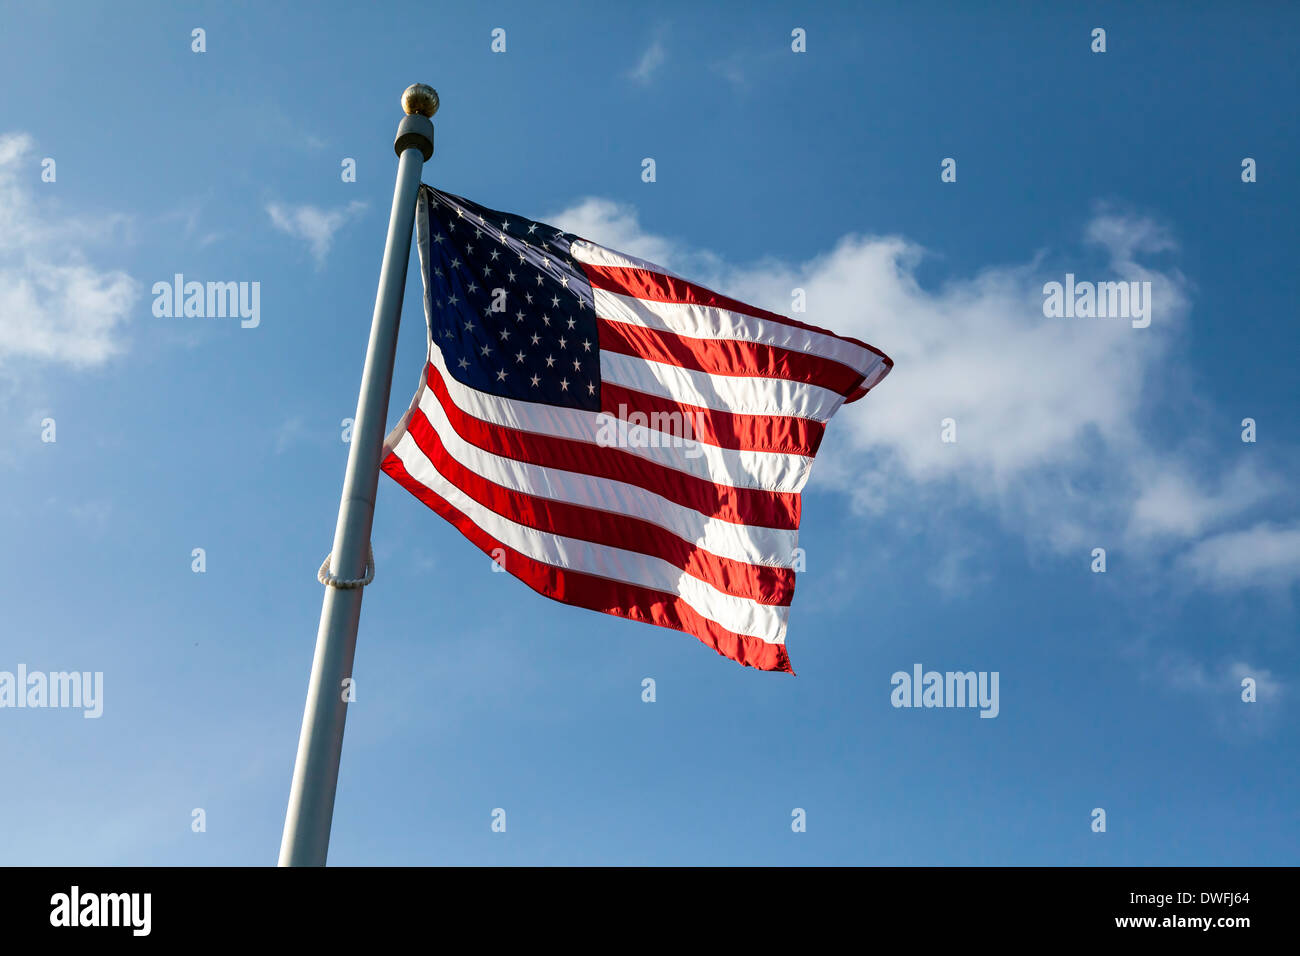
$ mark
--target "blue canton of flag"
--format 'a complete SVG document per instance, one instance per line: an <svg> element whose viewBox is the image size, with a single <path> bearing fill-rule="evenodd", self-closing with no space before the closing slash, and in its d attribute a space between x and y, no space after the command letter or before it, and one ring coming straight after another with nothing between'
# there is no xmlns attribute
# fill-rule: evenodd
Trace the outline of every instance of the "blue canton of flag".
<svg viewBox="0 0 1300 956"><path fill-rule="evenodd" d="M502 397L590 410L600 409L600 369L594 300L591 288L569 251L577 237L544 224L482 207L470 201L425 186L433 283L426 291L437 323L432 330L452 376L470 387Z"/></svg>

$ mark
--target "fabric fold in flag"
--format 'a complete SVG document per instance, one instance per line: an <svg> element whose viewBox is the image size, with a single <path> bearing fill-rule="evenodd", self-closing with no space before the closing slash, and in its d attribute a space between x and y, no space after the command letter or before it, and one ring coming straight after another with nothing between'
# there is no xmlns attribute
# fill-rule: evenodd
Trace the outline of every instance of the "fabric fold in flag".
<svg viewBox="0 0 1300 956"><path fill-rule="evenodd" d="M416 226L429 336L428 354L412 404L385 441L382 469L516 577L541 594L567 604L690 633L719 653L749 667L793 673L784 642L794 588L802 491L827 422L843 403L858 400L888 375L893 361L870 345L728 298L654 265L536 221L486 208L424 185L419 192Z"/></svg>

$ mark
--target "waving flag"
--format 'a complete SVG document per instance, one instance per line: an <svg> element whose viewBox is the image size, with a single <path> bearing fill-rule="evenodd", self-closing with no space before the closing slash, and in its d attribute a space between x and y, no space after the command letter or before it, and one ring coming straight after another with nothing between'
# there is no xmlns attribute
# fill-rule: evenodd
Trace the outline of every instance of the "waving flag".
<svg viewBox="0 0 1300 956"><path fill-rule="evenodd" d="M428 358L409 410L386 439L382 469L511 573L547 598L692 634L727 657L755 668L792 672L784 641L794 586L800 496L827 422L843 402L859 399L891 370L891 359L870 346L725 297L659 267L542 224L422 186L416 222L429 334Z"/></svg>

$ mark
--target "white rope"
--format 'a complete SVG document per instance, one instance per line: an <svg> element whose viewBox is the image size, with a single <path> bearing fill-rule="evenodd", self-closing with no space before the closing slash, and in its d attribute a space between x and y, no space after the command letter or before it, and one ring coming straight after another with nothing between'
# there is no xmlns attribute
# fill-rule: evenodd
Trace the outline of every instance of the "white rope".
<svg viewBox="0 0 1300 956"><path fill-rule="evenodd" d="M352 589L363 588L373 581L375 573L375 567L372 547L368 545L367 559L365 569L365 576L360 579L342 579L330 574L329 567L332 554L328 555L318 571L318 580L324 585L341 589Z"/></svg>

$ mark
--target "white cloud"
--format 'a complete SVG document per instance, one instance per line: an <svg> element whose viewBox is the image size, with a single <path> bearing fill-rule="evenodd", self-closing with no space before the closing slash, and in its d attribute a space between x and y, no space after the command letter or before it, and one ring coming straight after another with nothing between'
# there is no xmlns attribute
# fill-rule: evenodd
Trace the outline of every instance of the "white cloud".
<svg viewBox="0 0 1300 956"><path fill-rule="evenodd" d="M276 431L274 442L274 449L276 454L280 454L301 439L307 431L304 420L301 416L294 416L282 423Z"/></svg>
<svg viewBox="0 0 1300 956"><path fill-rule="evenodd" d="M103 270L90 263L78 243L101 239L121 222L120 216L84 218L63 208L54 213L47 196L36 197L40 171L31 136L19 133L0 136L0 360L17 356L84 366L99 364L123 350L119 331L139 296L138 284L122 270Z"/></svg>
<svg viewBox="0 0 1300 956"><path fill-rule="evenodd" d="M1042 316L1042 275L1033 265L990 268L971 278L954 280L934 292L921 287L914 275L925 253L900 237L847 237L830 253L800 267L765 267L724 277L726 281L784 312L794 287L806 289L809 321L868 341L890 354L897 365L888 380L861 406L844 410L834 427L847 430L855 474L850 490L861 507L882 508L898 489L923 485L1023 511L1028 494L1036 505L1060 499L1070 478L1082 479L1096 471L1099 451L1105 458L1109 477L1134 478L1135 463L1150 456L1137 428L1144 383L1182 319L1187 301L1179 278L1143 270L1128 255L1133 234L1151 234L1150 225L1139 221L1126 233L1121 222L1111 221L1100 232L1125 236L1110 243L1106 278L1151 279L1158 310L1151 329L1133 329L1128 321L1109 319L1053 320ZM949 417L957 422L957 443L940 442L940 422ZM1054 533L1067 533L1071 519L1088 520L1064 508ZM1036 525L1050 520L1049 508L1032 516Z"/></svg>
<svg viewBox="0 0 1300 956"><path fill-rule="evenodd" d="M752 64L753 60L752 55L747 62L746 57L740 54L733 54L727 58L713 63L710 68L721 76L736 89L742 89L748 84L744 64L748 62Z"/></svg>
<svg viewBox="0 0 1300 956"><path fill-rule="evenodd" d="M1241 691L1243 678L1252 678L1256 683L1257 703L1268 703L1278 700L1286 691L1286 684L1269 670L1252 666L1241 660L1230 664L1227 668L1227 680L1236 691Z"/></svg>
<svg viewBox="0 0 1300 956"><path fill-rule="evenodd" d="M1141 636L1122 649L1122 656L1130 660L1140 678L1158 683L1173 691L1196 699L1207 718L1219 732L1230 738L1268 733L1283 719L1290 688L1289 682L1270 669L1258 666L1240 657L1218 659L1210 662L1197 658L1180 647L1157 648L1147 636ZM1242 700L1245 678L1254 680L1255 701Z"/></svg>
<svg viewBox="0 0 1300 956"><path fill-rule="evenodd" d="M203 209L210 201L210 197L189 200L156 217L158 223L180 223L182 230L182 235L188 244L202 249L226 237L224 233L215 231L199 232Z"/></svg>
<svg viewBox="0 0 1300 956"><path fill-rule="evenodd" d="M1267 586L1287 586L1300 579L1300 523L1286 526L1263 522L1245 530L1221 533L1201 540L1186 555L1184 563L1200 582L1217 589L1256 585Z"/></svg>
<svg viewBox="0 0 1300 956"><path fill-rule="evenodd" d="M949 544L927 573L926 578L939 594L947 599L968 596L974 589L987 585L992 579L991 573L985 569L982 555L972 546L957 544Z"/></svg>
<svg viewBox="0 0 1300 956"><path fill-rule="evenodd" d="M329 210L307 204L294 206L275 202L269 203L266 208L275 227L289 235L307 242L318 268L324 264L336 233L345 223L355 218L366 209L367 204L360 201L351 201L345 207Z"/></svg>
<svg viewBox="0 0 1300 956"><path fill-rule="evenodd" d="M600 198L588 198L567 209L548 217L546 221L555 223L559 227L625 253L652 261L673 269L680 268L681 249L670 240L647 233L641 228L635 209L627 205Z"/></svg>
<svg viewBox="0 0 1300 956"><path fill-rule="evenodd" d="M1134 501L1129 530L1135 537L1170 536L1188 538L1197 536L1214 524L1242 512L1281 489L1277 481L1270 476L1263 476L1252 463L1243 462L1221 479L1216 492L1191 480L1187 474L1179 471L1164 471L1153 465L1140 466L1151 471L1144 479L1138 498Z"/></svg>
<svg viewBox="0 0 1300 956"><path fill-rule="evenodd" d="M660 39L654 39L642 55L636 66L628 73L629 77L641 84L648 84L651 80L653 75L666 59L666 51Z"/></svg>
<svg viewBox="0 0 1300 956"><path fill-rule="evenodd" d="M1285 683L1270 670L1251 665L1241 660L1224 662L1216 667L1211 667L1181 651L1169 650L1151 659L1148 670L1169 686L1177 690L1219 697L1234 703L1240 700L1243 679L1250 678L1256 682L1257 703L1269 703L1278 700L1285 691ZM1143 647L1138 653L1140 659L1150 651Z"/></svg>
<svg viewBox="0 0 1300 956"><path fill-rule="evenodd" d="M801 264L771 260L740 268L641 230L633 209L603 200L587 199L554 217L570 231L665 266L756 305L789 315L793 288L805 289L808 312L798 318L874 344L896 360L892 374L864 401L839 411L813 474L813 488L839 487L864 512L879 513L889 508L930 511L968 503L992 511L1029 541L1063 551L1127 544L1135 548L1175 550L1285 489L1285 483L1256 467L1227 464L1214 471L1215 456L1162 450L1162 422L1149 408L1156 398L1169 399L1170 350L1178 341L1190 307L1191 283L1175 268L1149 266L1148 261L1177 251L1172 235L1151 219L1098 209L1063 265L1049 269L1041 252L1025 263L991 267L931 289L916 278L926 250L900 236L844 236L829 252ZM1082 279L1151 282L1151 327L1137 328L1122 318L1045 318L1043 283L1062 280L1067 270ZM958 442L940 442L940 422L956 419ZM958 564L939 574L944 589L957 588Z"/></svg>

